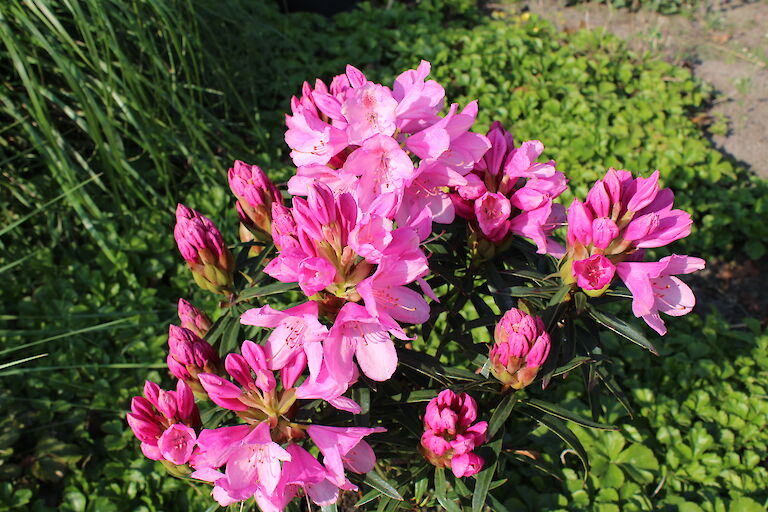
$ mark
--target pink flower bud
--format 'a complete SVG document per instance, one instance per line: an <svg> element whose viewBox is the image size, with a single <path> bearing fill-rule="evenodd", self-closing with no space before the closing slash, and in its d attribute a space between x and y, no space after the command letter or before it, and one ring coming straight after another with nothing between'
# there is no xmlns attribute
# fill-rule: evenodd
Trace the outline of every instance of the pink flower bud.
<svg viewBox="0 0 768 512"><path fill-rule="evenodd" d="M168 341L169 347L168 366L172 374L178 378L188 382L197 392L201 391L197 382L197 375L202 372L217 372L220 368L220 360L218 354L207 342L196 335L192 330L170 324Z"/></svg>
<svg viewBox="0 0 768 512"><path fill-rule="evenodd" d="M605 217L601 217L593 220L592 225L592 239L594 246L600 249L604 249L619 235L619 229L614 221Z"/></svg>
<svg viewBox="0 0 768 512"><path fill-rule="evenodd" d="M253 231L269 235L271 234L271 215L273 203L282 203L282 197L279 191L262 170L257 165L249 165L241 161L237 160L228 172L228 179L231 190L238 200L238 210L241 215L241 222Z"/></svg>
<svg viewBox="0 0 768 512"><path fill-rule="evenodd" d="M516 389L520 389L530 384L547 358L551 344L551 340L541 318L531 316L518 309L513 308L506 312L497 325L495 331L495 343L492 347L490 354L492 374L506 386Z"/></svg>
<svg viewBox="0 0 768 512"><path fill-rule="evenodd" d="M453 391L446 389L428 403L424 419L425 431L421 439L419 450L429 462L438 467L451 467L457 476L468 476L478 471L482 467L483 461L471 451L485 442L486 422L473 423L477 416L477 403L467 394L456 395Z"/></svg>
<svg viewBox="0 0 768 512"><path fill-rule="evenodd" d="M181 297L178 303L178 315L181 323L181 327L188 329L195 333L198 337L203 338L211 327L212 323L208 316L203 312Z"/></svg>
<svg viewBox="0 0 768 512"><path fill-rule="evenodd" d="M179 203L176 212L176 224L174 230L174 235L180 252L192 271L196 281L199 286L215 293L226 293L231 292L234 267L234 260L219 231L211 221L194 210Z"/></svg>
<svg viewBox="0 0 768 512"><path fill-rule="evenodd" d="M452 465L451 467L453 472L456 477L469 477L479 472L482 468L484 464L484 460L479 456L473 453L467 453L456 457L452 461Z"/></svg>
<svg viewBox="0 0 768 512"><path fill-rule="evenodd" d="M327 259L320 257L314 257L303 260L300 264L298 270L299 284L302 290L307 296L311 296L332 284L336 275L336 268Z"/></svg>

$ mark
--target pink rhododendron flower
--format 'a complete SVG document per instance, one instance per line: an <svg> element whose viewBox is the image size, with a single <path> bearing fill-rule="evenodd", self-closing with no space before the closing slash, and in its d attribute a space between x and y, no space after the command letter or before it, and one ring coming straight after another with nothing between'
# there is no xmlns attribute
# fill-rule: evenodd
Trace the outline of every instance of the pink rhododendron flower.
<svg viewBox="0 0 768 512"><path fill-rule="evenodd" d="M375 456L372 450L357 447L363 442L363 438L369 435L387 431L382 427L371 428L359 427L333 427L317 425L310 425L307 429L307 433L323 455L323 463L327 470L328 479L338 487L351 487L344 474L344 468L352 470L358 468L371 470L375 462Z"/></svg>
<svg viewBox="0 0 768 512"><path fill-rule="evenodd" d="M194 396L189 386L184 381L179 380L175 391L162 391L156 383L146 381L144 389L144 397L133 397L131 405L131 412L127 414L127 420L136 437L141 441L141 449L145 456L153 460L166 460L178 465L185 464L189 459L196 441L195 429L201 426L199 412L194 401Z"/></svg>
<svg viewBox="0 0 768 512"><path fill-rule="evenodd" d="M349 175L360 176L357 192L357 199L362 211L369 212L369 207L380 195L389 194L394 196L392 203L398 205L404 188L414 174L414 166L407 154L402 150L396 140L389 136L378 134L369 138L356 150L348 157L344 165L344 172Z"/></svg>
<svg viewBox="0 0 768 512"><path fill-rule="evenodd" d="M291 455L271 439L268 423L261 423L239 440L227 432L229 443L221 447L226 466L223 473L211 467L200 467L190 477L214 483L213 496L220 505L225 506L238 501L243 501L257 494L270 495L276 490L281 478L281 461L291 461Z"/></svg>
<svg viewBox="0 0 768 512"><path fill-rule="evenodd" d="M705 268L705 261L699 258L677 255L670 255L657 262L622 262L617 265L616 269L619 276L633 294L632 310L636 317L642 317L648 325L661 335L666 334L666 326L658 313L662 312L674 316L681 316L690 312L695 304L695 298L690 288L678 278L673 275L678 274L686 274Z"/></svg>
<svg viewBox="0 0 768 512"><path fill-rule="evenodd" d="M352 380L355 370L352 360L354 354L364 374L373 380L384 381L391 377L397 367L397 354L388 330L362 306L349 302L342 307L337 317L325 343L325 360L331 373L339 380L347 382Z"/></svg>
<svg viewBox="0 0 768 512"><path fill-rule="evenodd" d="M322 399L335 408L356 414L360 413L361 409L359 404L347 397L343 396L350 386L356 382L359 375L356 368L352 368L351 374L339 374L328 369L330 358L326 356L316 376L309 376L296 390L296 399ZM333 352L327 341L323 350L327 352Z"/></svg>
<svg viewBox="0 0 768 512"><path fill-rule="evenodd" d="M611 169L590 190L584 204L575 198L568 210L567 258L561 272L566 282L574 282L591 295L600 295L610 284L618 265L634 261L644 248L659 247L690 234L691 218L687 212L673 209L673 193L668 189L659 189L659 172L655 171L649 178L633 178L629 172ZM622 272L627 275L626 267Z"/></svg>
<svg viewBox="0 0 768 512"><path fill-rule="evenodd" d="M241 316L241 324L263 327L274 328L263 347L270 370L280 370L290 364L300 354L304 354L304 362L309 364L310 375L317 375L322 361L323 348L321 343L327 335L328 331L318 320L318 306L316 302L307 302L283 311L276 310L267 305L260 308L254 308L247 311Z"/></svg>
<svg viewBox="0 0 768 512"><path fill-rule="evenodd" d="M573 262L573 274L576 278L578 286L585 290L600 290L609 285L614 276L616 268L609 259L599 254L596 254L583 260L578 260Z"/></svg>
<svg viewBox="0 0 768 512"><path fill-rule="evenodd" d="M518 389L528 386L533 380L548 357L551 344L551 340L540 317L535 317L513 307L505 313L497 325L494 332L495 342L491 349L490 355L491 365L491 373L506 386Z"/></svg>
<svg viewBox="0 0 768 512"><path fill-rule="evenodd" d="M299 166L313 164L327 164L333 157L346 148L348 144L347 137L344 131L323 121L319 118L316 110L297 104L293 109L293 116L286 116L286 124L288 128L285 134L285 141L292 150L290 155L295 165Z"/></svg>
<svg viewBox="0 0 768 512"><path fill-rule="evenodd" d="M456 477L472 476L482 469L484 461L471 451L485 443L486 422L475 422L477 418L477 405L473 398L464 392L459 395L447 389L439 393L427 406L424 422L425 431L421 438L420 451L429 462L438 467L450 467Z"/></svg>
<svg viewBox="0 0 768 512"><path fill-rule="evenodd" d="M353 90L347 97L342 105L341 110L348 123L346 134L350 144L363 145L364 140L379 134L387 136L393 135L396 127L395 122L395 111L397 107L397 101L392 97L392 93L387 87L369 82Z"/></svg>
<svg viewBox="0 0 768 512"><path fill-rule="evenodd" d="M407 70L397 77L394 82L392 95L398 103L396 110L397 125L399 130L404 133L414 133L438 121L438 114L443 109L445 93L443 87L433 80L425 80L430 71L430 63L422 60L416 70Z"/></svg>
<svg viewBox="0 0 768 512"><path fill-rule="evenodd" d="M487 192L475 201L475 215L481 230L488 239L494 242L499 242L506 238L509 228L509 218L511 211L511 205L508 199L501 194Z"/></svg>

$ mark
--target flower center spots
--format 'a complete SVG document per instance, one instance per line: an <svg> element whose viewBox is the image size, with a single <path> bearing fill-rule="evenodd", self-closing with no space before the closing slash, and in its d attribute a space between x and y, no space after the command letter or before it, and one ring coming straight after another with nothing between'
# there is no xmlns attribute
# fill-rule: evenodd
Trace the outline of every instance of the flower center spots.
<svg viewBox="0 0 768 512"><path fill-rule="evenodd" d="M304 332L306 329L306 324L301 320L293 318L287 320L287 326L288 332L285 339L285 342L288 347L293 348L300 344L300 340L303 336Z"/></svg>

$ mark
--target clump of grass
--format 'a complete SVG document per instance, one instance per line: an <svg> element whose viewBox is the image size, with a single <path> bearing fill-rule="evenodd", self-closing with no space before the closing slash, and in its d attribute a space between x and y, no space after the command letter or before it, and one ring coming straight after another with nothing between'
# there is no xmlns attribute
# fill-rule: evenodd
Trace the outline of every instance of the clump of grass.
<svg viewBox="0 0 768 512"><path fill-rule="evenodd" d="M232 158L231 147L254 154L265 151L263 128L258 124L253 105L245 96L252 91L247 76L233 76L232 67L221 55L223 47L211 44L211 38L233 37L238 18L231 8L226 12L202 11L191 1L90 0L78 2L52 2L45 0L27 0L23 2L4 2L0 6L0 65L4 79L0 84L0 161L16 170L3 181L2 200L17 212L31 211L48 198L90 179L94 182L63 198L77 217L66 222L80 222L109 258L115 261L118 234L107 218L142 207L170 207L186 176L194 171L196 182L215 183L226 169L224 162Z"/></svg>

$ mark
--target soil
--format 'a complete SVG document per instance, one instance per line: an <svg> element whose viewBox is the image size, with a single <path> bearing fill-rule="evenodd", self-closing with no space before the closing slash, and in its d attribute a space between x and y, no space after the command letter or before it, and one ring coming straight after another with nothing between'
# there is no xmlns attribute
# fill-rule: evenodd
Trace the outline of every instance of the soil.
<svg viewBox="0 0 768 512"><path fill-rule="evenodd" d="M702 6L678 15L665 15L643 10L635 12L603 4L591 3L566 6L564 0L525 0L514 4L495 4L496 8L507 10L528 10L547 19L565 31L602 28L626 40L630 48L638 52L649 51L662 56L671 63L691 68L694 74L713 87L717 95L709 112L693 119L701 124L710 127L710 137L715 147L739 161L760 176L768 178L768 1L731 1L725 0L702 2Z"/></svg>

